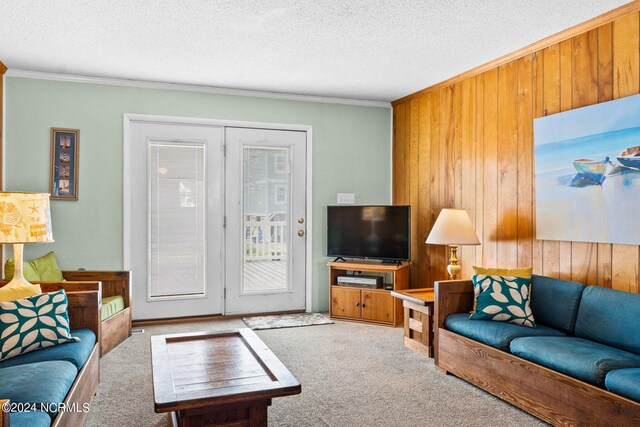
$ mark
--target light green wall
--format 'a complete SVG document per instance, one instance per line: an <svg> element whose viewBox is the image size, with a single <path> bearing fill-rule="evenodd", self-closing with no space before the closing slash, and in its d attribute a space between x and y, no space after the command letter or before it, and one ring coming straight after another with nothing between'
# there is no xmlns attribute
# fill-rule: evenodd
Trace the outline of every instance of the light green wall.
<svg viewBox="0 0 640 427"><path fill-rule="evenodd" d="M326 261L326 205L336 203L337 192L355 192L357 204L390 203L391 175L391 108L385 108L247 97L157 89L151 89L6 77L5 190L47 192L49 183L50 141L50 127L80 128L79 201L52 201L53 228L55 243L26 245L25 256L29 259L54 249L62 269L123 269L123 114L128 113L309 125L313 126L313 229L312 268L313 310L328 310L328 283Z"/></svg>

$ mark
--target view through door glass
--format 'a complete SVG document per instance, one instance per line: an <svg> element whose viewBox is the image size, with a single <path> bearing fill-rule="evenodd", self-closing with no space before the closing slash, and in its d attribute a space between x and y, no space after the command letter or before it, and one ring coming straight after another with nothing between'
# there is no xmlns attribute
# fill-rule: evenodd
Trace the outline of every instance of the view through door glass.
<svg viewBox="0 0 640 427"><path fill-rule="evenodd" d="M243 159L244 253L242 285L242 293L287 290L289 286L287 263L289 248L288 228L289 224L289 201L290 187L288 170L289 149L284 148L243 147Z"/></svg>

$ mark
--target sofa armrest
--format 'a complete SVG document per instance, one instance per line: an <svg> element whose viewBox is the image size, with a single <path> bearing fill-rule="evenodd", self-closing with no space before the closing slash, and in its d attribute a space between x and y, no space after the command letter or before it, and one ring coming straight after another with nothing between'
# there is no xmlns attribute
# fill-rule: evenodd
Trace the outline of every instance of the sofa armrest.
<svg viewBox="0 0 640 427"><path fill-rule="evenodd" d="M468 312L472 311L474 295L472 280L447 280L434 282L435 316L435 327L439 328L444 326L444 321L449 314Z"/></svg>
<svg viewBox="0 0 640 427"><path fill-rule="evenodd" d="M102 284L102 297L106 297L122 295L124 301L125 307L130 307L131 295L131 271L94 271L78 270L76 271L63 271L63 276L66 280L73 281L100 281Z"/></svg>
<svg viewBox="0 0 640 427"><path fill-rule="evenodd" d="M473 289L473 284L471 280L447 280L443 281L438 281L434 282L434 335L434 351L435 349L434 359L436 366L438 363L439 329L444 327L444 322L448 315L458 313L470 312L473 307L474 294Z"/></svg>
<svg viewBox="0 0 640 427"><path fill-rule="evenodd" d="M68 303L68 312L71 329L87 328L92 330L95 334L99 343L101 330L100 325L101 295L100 291L78 291L67 293Z"/></svg>
<svg viewBox="0 0 640 427"><path fill-rule="evenodd" d="M3 405L9 402L9 400L4 399L0 399L0 427L9 427L9 420L10 412L6 411L6 412L2 410Z"/></svg>

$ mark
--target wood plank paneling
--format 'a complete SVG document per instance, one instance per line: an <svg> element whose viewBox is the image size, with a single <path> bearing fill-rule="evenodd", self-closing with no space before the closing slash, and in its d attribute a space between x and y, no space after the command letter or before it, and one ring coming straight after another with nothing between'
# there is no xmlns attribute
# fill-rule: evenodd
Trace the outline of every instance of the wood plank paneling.
<svg viewBox="0 0 640 427"><path fill-rule="evenodd" d="M476 180L476 154L474 141L476 140L476 79L467 79L462 82L461 89L461 98L467 100L461 106L461 117L459 138L460 144L460 199L459 206L465 208L469 214L472 223L475 224ZM476 251L476 246L462 246L460 252L460 257L463 276L470 277L473 273L472 267L475 263Z"/></svg>
<svg viewBox="0 0 640 427"><path fill-rule="evenodd" d="M533 266L533 216L534 212L533 205L533 148L530 142L533 138L533 98L532 94L533 84L533 55L528 55L518 61L517 88L517 115L516 119L517 131L517 211L516 215L517 245L517 267L524 267Z"/></svg>
<svg viewBox="0 0 640 427"><path fill-rule="evenodd" d="M430 254L424 242L432 225L430 218L431 218L431 164L430 159L431 123L430 116L432 94L428 94L419 98L418 157L418 204L417 243L418 249L416 262L417 268L411 276L417 276L416 282L412 285L419 288L431 283Z"/></svg>
<svg viewBox="0 0 640 427"><path fill-rule="evenodd" d="M475 158L476 167L475 178L476 182L475 195L475 219L476 233L480 242L484 242L484 187L483 183L484 175L484 130L483 126L484 122L484 77L481 75L475 77L476 87L476 135L475 146L476 160ZM476 246L476 253L475 264L479 266L483 266L484 252L484 245Z"/></svg>
<svg viewBox="0 0 640 427"><path fill-rule="evenodd" d="M483 266L497 265L497 241L498 213L497 209L498 189L497 157L498 153L497 138L497 131L498 127L497 112L498 69L494 69L484 74L483 103L484 114L483 133L484 137L483 154L484 165L483 170L484 203L483 212Z"/></svg>
<svg viewBox="0 0 640 427"><path fill-rule="evenodd" d="M517 145L517 83L518 61L509 63L498 68L498 96L497 165L497 176L498 180L497 195L509 194L516 195L518 186L517 177L518 154ZM516 267L518 258L517 243L517 210L518 202L517 197L497 197L497 245L498 249L496 264L506 267Z"/></svg>
<svg viewBox="0 0 640 427"><path fill-rule="evenodd" d="M432 108L430 112L431 122L431 144L430 148L431 154L430 160L431 166L431 213L429 231L435 221L443 205L441 202L441 188L445 186L444 182L440 179L441 163L445 160L440 158L440 151L441 141L440 137L441 129L440 112L442 104L443 91L432 92ZM436 280L443 278L447 278L446 271L446 253L444 247L438 246L428 245L428 250L430 253L432 275L429 284Z"/></svg>
<svg viewBox="0 0 640 427"><path fill-rule="evenodd" d="M408 161L407 176L408 188L406 203L412 206L418 206L419 166L419 103L418 99L414 99L409 102L410 108L410 115L408 119L409 133L409 140ZM418 209L411 209L411 223L415 225L411 229L411 253L418 254L418 245L423 245L418 236ZM410 286L417 286L419 274L415 274L410 280Z"/></svg>
<svg viewBox="0 0 640 427"><path fill-rule="evenodd" d="M535 273L630 291L638 293L640 246L548 241L535 239L535 203L533 119L539 117L640 93L640 23L639 6L614 21L597 21L601 26L584 26L584 31L546 45L493 67L434 87L394 102L394 142L393 155L394 203L411 203L414 211L412 286L430 286L432 282L446 278L447 248L423 244L441 208L460 207L467 209L482 245L477 247L462 247L459 253L465 278L472 274L471 265L510 267L532 265Z"/></svg>

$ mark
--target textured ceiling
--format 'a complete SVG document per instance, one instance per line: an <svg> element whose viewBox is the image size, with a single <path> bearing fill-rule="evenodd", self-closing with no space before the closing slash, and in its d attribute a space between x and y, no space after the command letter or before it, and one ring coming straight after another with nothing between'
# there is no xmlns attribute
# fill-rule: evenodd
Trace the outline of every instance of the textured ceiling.
<svg viewBox="0 0 640 427"><path fill-rule="evenodd" d="M282 0L127 0L0 0L0 58L9 68L78 75L202 85L225 88L370 100L391 101L426 87L627 3L623 0Z"/></svg>

